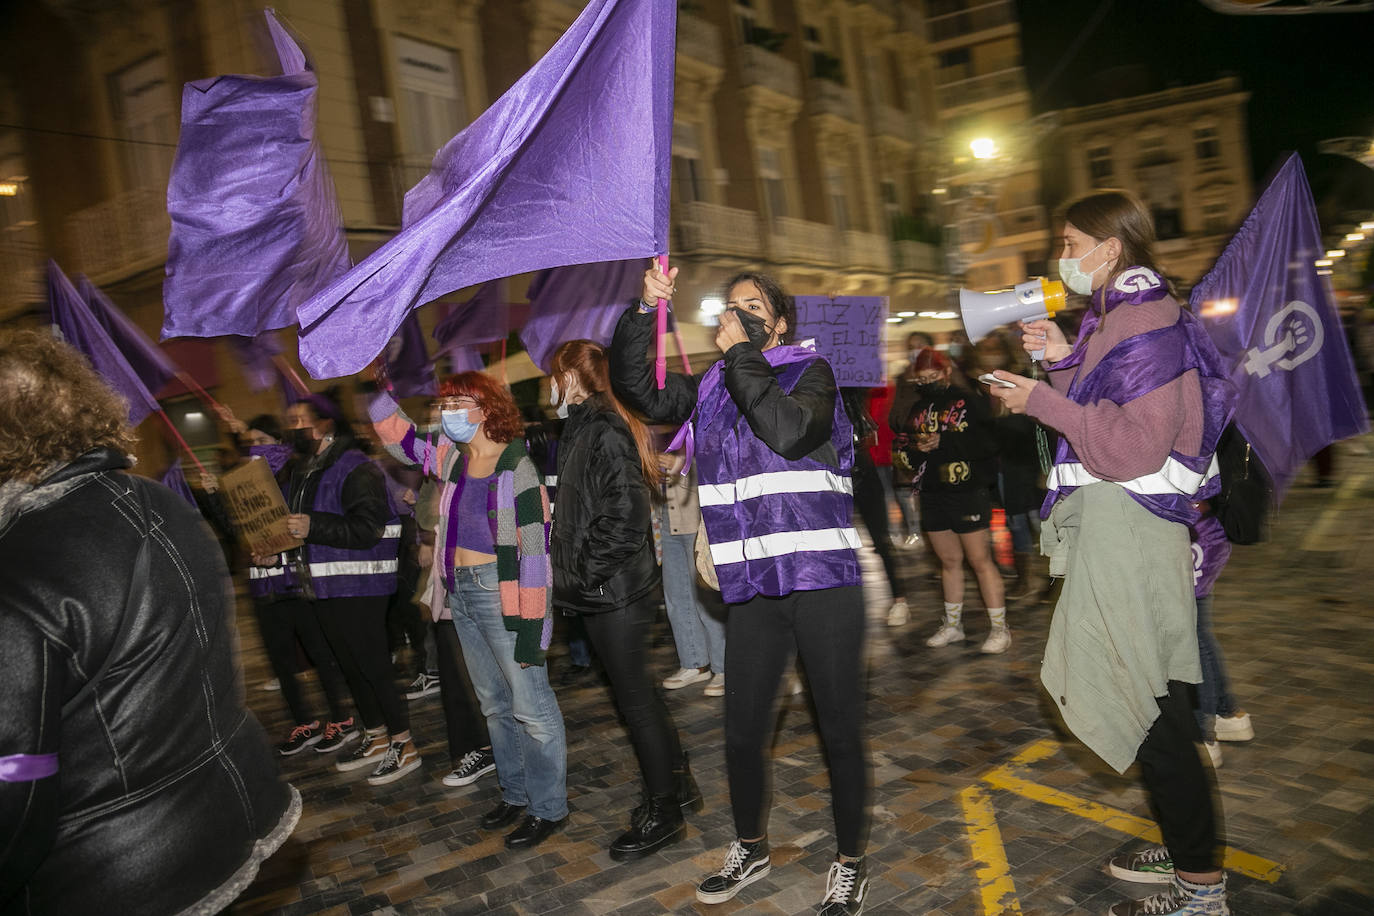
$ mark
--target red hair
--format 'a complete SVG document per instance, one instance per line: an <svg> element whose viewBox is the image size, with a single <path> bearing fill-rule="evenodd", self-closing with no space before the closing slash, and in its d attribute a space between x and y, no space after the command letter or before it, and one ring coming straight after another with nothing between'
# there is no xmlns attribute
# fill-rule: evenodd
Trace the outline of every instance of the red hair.
<svg viewBox="0 0 1374 916"><path fill-rule="evenodd" d="M508 443L524 433L524 423L510 392L485 373L474 371L467 371L450 376L439 385L439 396L443 398L464 396L473 398L484 413L483 427L487 438L498 443Z"/></svg>
<svg viewBox="0 0 1374 916"><path fill-rule="evenodd" d="M933 370L943 372L951 369L951 362L945 354L928 346L919 351L913 365L913 371L918 372L928 370Z"/></svg>
<svg viewBox="0 0 1374 916"><path fill-rule="evenodd" d="M626 423L639 455L643 475L652 490L663 482L665 476L660 467L650 431L615 395L610 385L608 360L605 348L592 340L580 339L565 342L555 351L551 363L551 374L556 377L575 376L586 393L601 395L618 416ZM559 387L566 391L565 385Z"/></svg>

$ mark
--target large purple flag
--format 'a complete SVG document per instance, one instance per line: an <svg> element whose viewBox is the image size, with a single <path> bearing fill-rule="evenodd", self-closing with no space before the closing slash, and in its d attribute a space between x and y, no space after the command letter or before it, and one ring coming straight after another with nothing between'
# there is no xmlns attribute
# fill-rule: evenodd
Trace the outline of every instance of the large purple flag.
<svg viewBox="0 0 1374 916"><path fill-rule="evenodd" d="M550 51L487 111L438 151L430 174L405 196L405 229L343 277L299 308L303 364L318 379L361 371L385 345L408 311L447 293L499 277L572 264L645 257L666 251L676 8L674 0L592 0Z"/></svg>
<svg viewBox="0 0 1374 916"><path fill-rule="evenodd" d="M509 335L509 318L511 307L507 293L507 281L503 278L484 283L466 302L450 306L446 314L436 325L432 335L437 345L436 353L444 353L453 348L502 340Z"/></svg>
<svg viewBox="0 0 1374 916"><path fill-rule="evenodd" d="M183 92L181 134L168 188L168 209L172 222L164 288L165 313L162 337L252 335L297 323L296 307L347 271L349 258L334 186L316 138L317 77L308 67L304 53L269 10L266 18L284 74L278 77L224 76L188 82Z"/></svg>
<svg viewBox="0 0 1374 916"><path fill-rule="evenodd" d="M589 339L604 344L609 344L618 319L641 292L643 274L648 261L635 260L569 266L543 271L530 283L528 295L531 305L529 318L520 332L521 339L532 361L547 373L553 353L562 342L575 339Z"/></svg>
<svg viewBox="0 0 1374 916"><path fill-rule="evenodd" d="M1190 300L1231 371L1231 377L1240 395L1234 421L1255 449L1281 492L1311 455L1329 443L1367 431L1368 421L1347 341L1326 282L1316 273L1314 261L1322 257L1323 249L1315 207L1299 156L1294 153L1280 168L1211 271L1193 289Z"/></svg>
<svg viewBox="0 0 1374 916"><path fill-rule="evenodd" d="M185 477L179 461L174 461L167 469L162 476L158 478L159 482L181 496L199 511L199 507L195 499L194 494Z"/></svg>
<svg viewBox="0 0 1374 916"><path fill-rule="evenodd" d="M83 274L77 278L77 288L91 312L104 328L133 370L150 392L156 393L169 381L178 375L179 369L164 352L122 311L97 287Z"/></svg>
<svg viewBox="0 0 1374 916"><path fill-rule="evenodd" d="M423 333L416 315L412 312L407 315L398 331L389 342L384 352L388 374L393 384L397 397L432 396L438 392L432 364L427 352Z"/></svg>
<svg viewBox="0 0 1374 916"><path fill-rule="evenodd" d="M111 388L124 397L129 405L129 424L135 426L151 413L159 411L160 406L69 280L56 263L50 260L48 264L48 283L49 303L52 320L66 341L87 356L94 368Z"/></svg>

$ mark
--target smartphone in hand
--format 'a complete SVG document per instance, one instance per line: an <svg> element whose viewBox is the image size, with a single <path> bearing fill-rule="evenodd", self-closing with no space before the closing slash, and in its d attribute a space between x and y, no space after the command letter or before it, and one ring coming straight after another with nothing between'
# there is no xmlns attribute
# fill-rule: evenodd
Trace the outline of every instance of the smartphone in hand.
<svg viewBox="0 0 1374 916"><path fill-rule="evenodd" d="M1013 388L1017 387L1015 383L1001 379L990 373L986 373L979 376L978 380L988 385L1006 388Z"/></svg>

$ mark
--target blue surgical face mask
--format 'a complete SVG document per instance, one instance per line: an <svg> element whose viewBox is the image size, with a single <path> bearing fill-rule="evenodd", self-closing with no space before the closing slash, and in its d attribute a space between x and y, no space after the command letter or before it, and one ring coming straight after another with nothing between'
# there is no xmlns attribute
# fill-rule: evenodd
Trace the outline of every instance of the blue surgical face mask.
<svg viewBox="0 0 1374 916"><path fill-rule="evenodd" d="M454 410L445 410L441 412L441 423L444 434L455 442L466 443L471 441L480 427L480 422L476 423L470 421L468 407Z"/></svg>
<svg viewBox="0 0 1374 916"><path fill-rule="evenodd" d="M1061 279L1070 290L1081 295L1089 295L1092 291L1092 275L1105 266L1105 262L1090 272L1083 272L1080 267L1083 257L1079 258L1060 258L1058 262L1058 268ZM1100 243L1086 254L1090 254L1101 247L1106 241Z"/></svg>

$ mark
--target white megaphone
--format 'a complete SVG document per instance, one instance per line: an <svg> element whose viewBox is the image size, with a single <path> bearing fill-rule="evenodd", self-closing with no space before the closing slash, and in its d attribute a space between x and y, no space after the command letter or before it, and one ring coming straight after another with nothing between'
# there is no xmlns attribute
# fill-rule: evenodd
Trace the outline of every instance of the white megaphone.
<svg viewBox="0 0 1374 916"><path fill-rule="evenodd" d="M960 290L959 299L962 322L970 341L976 343L997 327L1021 321L1030 321L1049 318L1064 308L1066 297L1062 281L1034 278L1009 289L984 293L964 289ZM1043 350L1032 354L1035 359L1043 359Z"/></svg>

